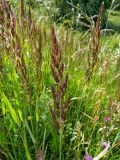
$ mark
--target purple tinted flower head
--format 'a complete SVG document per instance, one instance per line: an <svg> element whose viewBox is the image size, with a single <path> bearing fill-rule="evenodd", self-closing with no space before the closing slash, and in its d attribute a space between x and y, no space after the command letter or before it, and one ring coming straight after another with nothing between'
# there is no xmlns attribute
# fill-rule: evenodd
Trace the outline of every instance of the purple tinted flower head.
<svg viewBox="0 0 120 160"><path fill-rule="evenodd" d="M102 142L103 149L104 147L105 149L108 145L108 143L106 142Z"/></svg>
<svg viewBox="0 0 120 160"><path fill-rule="evenodd" d="M92 160L93 158L88 154L89 155L85 155L84 160Z"/></svg>
<svg viewBox="0 0 120 160"><path fill-rule="evenodd" d="M104 119L106 122L111 120L111 117L110 116L106 116Z"/></svg>

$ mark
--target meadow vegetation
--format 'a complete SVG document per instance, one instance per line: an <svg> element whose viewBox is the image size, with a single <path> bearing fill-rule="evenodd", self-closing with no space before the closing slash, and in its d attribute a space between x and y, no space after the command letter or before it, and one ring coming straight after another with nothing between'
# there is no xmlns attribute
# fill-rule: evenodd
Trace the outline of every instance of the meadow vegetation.
<svg viewBox="0 0 120 160"><path fill-rule="evenodd" d="M106 160L120 160L120 71L120 25L119 20L120 10L113 11L111 8L105 12L109 14L106 23L106 28L102 28L102 18L104 14L104 4L102 3L99 9L96 21L92 19L80 12L82 17L86 18L86 21L79 20L79 27L74 28L74 19L66 21L70 23L56 23L55 16L57 9L53 4L53 9L49 8L43 3L38 6L34 6L34 2L28 1L21 0L16 2L12 1L0 0L0 159L3 160L81 160L97 160L101 159ZM48 6L54 2L51 0ZM86 27L81 29L81 25ZM77 15L79 11L77 8ZM40 5L42 6L40 11Z"/></svg>

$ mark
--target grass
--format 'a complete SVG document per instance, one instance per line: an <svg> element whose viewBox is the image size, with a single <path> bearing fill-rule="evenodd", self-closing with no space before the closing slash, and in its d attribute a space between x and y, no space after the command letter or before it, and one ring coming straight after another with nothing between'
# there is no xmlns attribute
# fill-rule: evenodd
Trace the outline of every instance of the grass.
<svg viewBox="0 0 120 160"><path fill-rule="evenodd" d="M39 21L33 15L29 6L27 9L27 17L26 15L24 3L18 2L15 19L14 14L10 9L8 5L0 14L4 20L1 24L0 41L1 48L0 51L0 133L0 159L7 160L43 160L82 160L86 154L88 154L95 158L99 155L103 159L116 160L120 160L120 128L119 124L120 120L120 62L119 64L120 56L120 34L116 33L107 35L102 34L99 37L100 30L96 27L93 34L84 34L72 29L66 28L62 25L56 26L50 31L51 25L53 25L53 21L44 18ZM91 69L89 65L88 56L90 60L90 64L92 64L94 58L94 63L89 79L88 76L87 71ZM105 148L101 145L104 142L111 145ZM91 47L97 43L97 47L95 46L95 50ZM70 105L68 105L68 100L70 96ZM94 41L99 41L99 44ZM61 67L63 62L64 67Z"/></svg>
<svg viewBox="0 0 120 160"><path fill-rule="evenodd" d="M112 29L120 33L120 17L119 19L120 15L120 11L109 11L111 10L107 11L111 13L110 14L108 18L108 28L111 29Z"/></svg>

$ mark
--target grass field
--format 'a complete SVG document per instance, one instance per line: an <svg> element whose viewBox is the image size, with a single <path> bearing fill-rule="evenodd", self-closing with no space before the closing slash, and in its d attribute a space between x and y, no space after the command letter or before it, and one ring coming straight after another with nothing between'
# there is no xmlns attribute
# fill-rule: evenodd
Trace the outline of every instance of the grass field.
<svg viewBox="0 0 120 160"><path fill-rule="evenodd" d="M120 12L116 11L110 13L108 21L108 28L115 29L115 32L104 32L99 29L101 15L98 15L97 25L94 27L92 32L80 32L71 28L67 28L63 25L56 25L51 19L44 17L38 20L29 9L26 15L24 12L21 4L16 12L16 17L14 12L7 7L0 11L0 59L0 159L3 160L81 160L120 160L120 85L120 36L119 32L120 27L119 18Z"/></svg>
<svg viewBox="0 0 120 160"><path fill-rule="evenodd" d="M108 13L109 11L108 24L108 28L114 29L114 30L119 32L120 34L120 17L119 19L120 15L120 11L110 11L109 9Z"/></svg>

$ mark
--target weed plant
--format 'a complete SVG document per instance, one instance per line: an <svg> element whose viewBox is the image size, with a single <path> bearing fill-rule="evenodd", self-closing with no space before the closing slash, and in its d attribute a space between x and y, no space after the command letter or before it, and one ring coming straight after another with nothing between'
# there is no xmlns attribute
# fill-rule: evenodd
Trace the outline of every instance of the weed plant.
<svg viewBox="0 0 120 160"><path fill-rule="evenodd" d="M43 17L38 20L34 14L30 5L26 5L23 0L17 2L16 7L11 6L7 0L1 0L0 3L0 159L7 160L80 160L97 160L101 159L110 160L120 160L120 100L120 35L111 33L108 35L104 34L100 29L103 5L100 9L97 23L91 34L87 32L84 34L66 27L63 25L58 26L54 25L52 21Z"/></svg>

